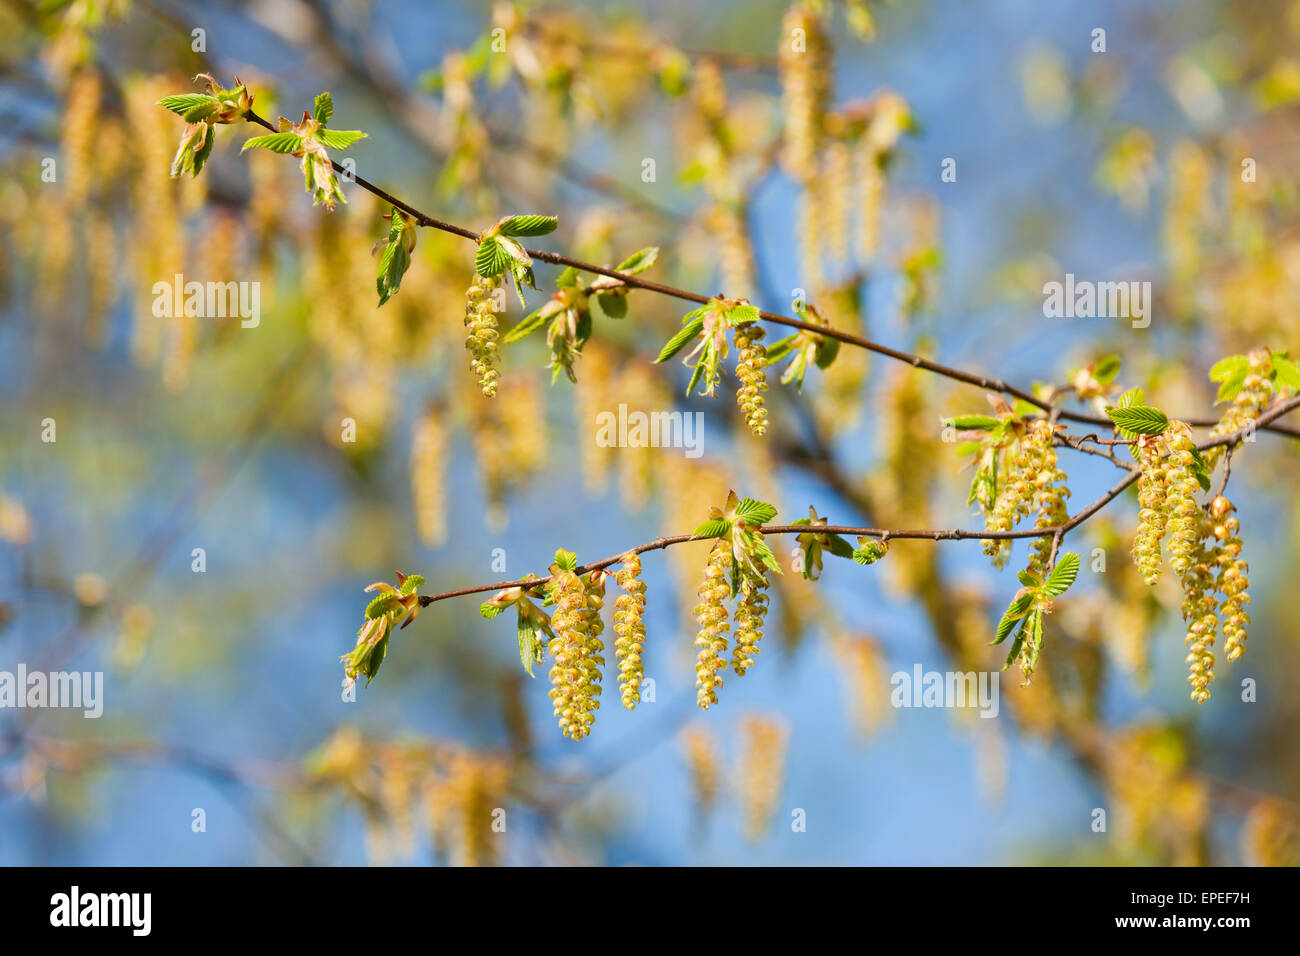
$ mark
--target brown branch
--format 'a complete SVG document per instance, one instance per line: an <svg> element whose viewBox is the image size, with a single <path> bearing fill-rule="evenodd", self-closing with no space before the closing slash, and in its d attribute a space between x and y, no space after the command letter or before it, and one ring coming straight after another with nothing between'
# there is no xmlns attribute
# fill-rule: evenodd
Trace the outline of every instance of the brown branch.
<svg viewBox="0 0 1300 956"><path fill-rule="evenodd" d="M935 541L970 540L1007 540L1053 536L1052 559L1063 537L1082 524L1105 507L1138 479L1142 473L1135 468L1084 509L1060 524L1042 527L1004 531L992 531L977 529L896 529L827 525L767 525L754 529L764 534L780 535L785 534L822 533L893 539L914 539ZM717 540L707 536L684 534L660 537L602 560L577 567L575 573L582 574L605 569L620 562L629 553L640 554L694 541ZM1229 434L1202 442L1195 447L1201 451L1221 445L1233 446L1245 436L1300 406L1300 395L1276 404L1246 426ZM534 589L552 580L549 576L473 586L420 597L421 608L446 599L497 590L516 588Z"/></svg>
<svg viewBox="0 0 1300 956"><path fill-rule="evenodd" d="M947 378L1020 399L1048 412L1054 412L1054 406L1030 392L1006 382L941 364L867 339L851 333L761 309L758 314L765 321L826 336L888 357ZM534 259L616 279L628 286L703 305L711 301L711 297L553 252L525 248L528 255ZM335 171L410 216L417 225L436 229L478 242L481 235L470 229L427 215L346 168L336 161L331 160ZM1058 417L1080 422L1110 426L1110 419L1055 409ZM245 119L272 132L278 131L274 125L250 109ZM1218 424L1217 420L1181 418L1189 424L1207 426ZM1300 433L1287 429L1276 429L1300 438Z"/></svg>

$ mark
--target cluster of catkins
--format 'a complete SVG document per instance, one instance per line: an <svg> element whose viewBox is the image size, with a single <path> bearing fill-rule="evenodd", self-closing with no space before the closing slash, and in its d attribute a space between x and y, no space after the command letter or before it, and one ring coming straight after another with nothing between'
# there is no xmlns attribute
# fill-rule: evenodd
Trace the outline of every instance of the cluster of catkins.
<svg viewBox="0 0 1300 956"><path fill-rule="evenodd" d="M698 652L696 667L697 705L705 710L718 702L717 691L724 683L720 672L729 666L725 657L731 623L725 600L732 594L731 578L734 559L729 541L719 540L714 544L705 567L704 579L697 592L700 600L694 610L700 629L695 642ZM734 618L736 643L730 664L738 676L743 676L753 664L758 653L768 606L766 571L760 568L756 570L741 567Z"/></svg>
<svg viewBox="0 0 1300 956"><path fill-rule="evenodd" d="M1194 499L1200 488L1194 472L1196 454L1189 426L1174 421L1162 436L1141 436L1138 441L1140 514L1133 555L1146 584L1154 585L1160 577L1162 541L1167 533L1169 563L1178 576L1184 595L1181 611L1187 626L1185 641L1192 699L1202 704L1209 699L1215 664L1213 648L1221 621L1226 659L1235 661L1243 653L1249 614L1249 566L1240 556L1239 524L1230 501L1219 494L1202 510Z"/></svg>
<svg viewBox="0 0 1300 956"><path fill-rule="evenodd" d="M492 397L496 396L499 373L497 366L500 360L498 323L494 308L496 295L503 283L502 276L484 277L476 273L466 295L465 323L467 330L466 349L470 352L472 359L471 367L485 396Z"/></svg>
<svg viewBox="0 0 1300 956"><path fill-rule="evenodd" d="M763 393L768 389L765 371L767 363L767 352L762 343L765 334L763 329L754 322L741 322L735 328L733 341L738 351L736 373L740 386L737 392L737 403L745 413L748 426L755 436L763 436L767 430L768 416Z"/></svg>
<svg viewBox="0 0 1300 956"><path fill-rule="evenodd" d="M1010 531L1038 502L1040 517L1058 515L1064 508L1065 474L1058 466L1053 440L1054 429L1047 420L1038 419L1027 423L1027 429L1010 458L1006 476L992 510L985 515L986 530L1000 532ZM1010 539L984 539L982 543L985 554L991 557L996 567L1004 567L1012 545Z"/></svg>
<svg viewBox="0 0 1300 956"><path fill-rule="evenodd" d="M557 570L553 584L552 595L556 610L550 620L554 634L547 647L553 662L550 673L552 689L549 693L562 734L579 741L590 732L600 701L604 643L599 639L604 627L599 612L604 603L605 573L597 571L580 578L573 570Z"/></svg>

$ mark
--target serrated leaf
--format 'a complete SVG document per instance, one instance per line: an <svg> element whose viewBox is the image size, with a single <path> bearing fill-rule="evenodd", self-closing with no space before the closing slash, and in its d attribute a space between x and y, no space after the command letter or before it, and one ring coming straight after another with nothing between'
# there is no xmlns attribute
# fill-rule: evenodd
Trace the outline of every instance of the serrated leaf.
<svg viewBox="0 0 1300 956"><path fill-rule="evenodd" d="M325 125L329 123L333 113L333 107L331 94L327 91L319 94L315 97L313 108L313 117L318 124Z"/></svg>
<svg viewBox="0 0 1300 956"><path fill-rule="evenodd" d="M1038 587L1042 582L1038 577L1027 570L1018 571L1017 577L1021 584L1031 588Z"/></svg>
<svg viewBox="0 0 1300 956"><path fill-rule="evenodd" d="M702 523L692 532L692 536L703 538L716 538L721 537L728 533L732 526L728 520L721 518L712 518Z"/></svg>
<svg viewBox="0 0 1300 956"><path fill-rule="evenodd" d="M772 519L777 513L777 508L770 504L746 497L739 502L734 513L736 518L751 526L763 525Z"/></svg>
<svg viewBox="0 0 1300 956"><path fill-rule="evenodd" d="M480 604L480 613L483 618L488 619L493 619L504 611L506 605L496 605L489 601Z"/></svg>
<svg viewBox="0 0 1300 956"><path fill-rule="evenodd" d="M555 563L564 570L572 572L576 571L577 565L576 554L572 552L560 549L555 552Z"/></svg>
<svg viewBox="0 0 1300 956"><path fill-rule="evenodd" d="M703 317L695 317L669 339L654 362L657 364L664 362L679 352L703 330ZM697 379L699 372L699 366L697 366Z"/></svg>
<svg viewBox="0 0 1300 956"><path fill-rule="evenodd" d="M617 272L634 275L644 271L654 264L659 253L659 248L654 246L641 249L627 258L616 267Z"/></svg>
<svg viewBox="0 0 1300 956"><path fill-rule="evenodd" d="M1050 596L1055 597L1065 593L1072 585L1076 579L1079 567L1079 556L1073 552L1066 552L1058 557L1056 564L1042 586L1042 591Z"/></svg>
<svg viewBox="0 0 1300 956"><path fill-rule="evenodd" d="M487 237L479 244L475 258L475 267L478 275L488 278L503 274L511 267L512 259L501 246L494 237Z"/></svg>
<svg viewBox="0 0 1300 956"><path fill-rule="evenodd" d="M1191 451L1193 458L1192 472L1203 491L1208 491L1211 485L1209 468L1208 464L1198 449L1192 447Z"/></svg>
<svg viewBox="0 0 1300 956"><path fill-rule="evenodd" d="M842 537L836 534L830 534L828 537L828 549L833 555L841 558L850 559L854 557L854 548L851 543Z"/></svg>
<svg viewBox="0 0 1300 956"><path fill-rule="evenodd" d="M1165 413L1155 407L1143 405L1135 405L1130 407L1109 406L1105 409L1107 414L1116 425L1125 432L1142 435L1160 435L1169 427L1169 421Z"/></svg>
<svg viewBox="0 0 1300 956"><path fill-rule="evenodd" d="M1021 620L1028 611L1033 602L1033 594L1027 592L1019 595L1010 602L999 623L994 639L990 646L995 646L1002 643L1011 633L1017 622Z"/></svg>
<svg viewBox="0 0 1300 956"><path fill-rule="evenodd" d="M747 304L743 304L732 307L726 311L726 317L729 324L733 325L756 322L761 318L760 311L757 307Z"/></svg>
<svg viewBox="0 0 1300 956"><path fill-rule="evenodd" d="M538 631L535 625L527 615L522 605L519 609L518 628L518 645L521 664L530 677L534 676L532 670L538 659Z"/></svg>
<svg viewBox="0 0 1300 956"><path fill-rule="evenodd" d="M800 338L802 333L794 333L768 345L765 351L766 355L766 364L771 365L777 363L791 352L796 342Z"/></svg>
<svg viewBox="0 0 1300 956"><path fill-rule="evenodd" d="M315 138L328 149L335 150L345 150L357 141L368 136L366 132L355 130L326 130L318 131Z"/></svg>
<svg viewBox="0 0 1300 956"><path fill-rule="evenodd" d="M216 98L206 94L196 93L186 93L166 96L157 101L158 105L179 115L184 116L195 108L209 103L214 110L218 104Z"/></svg>
<svg viewBox="0 0 1300 956"><path fill-rule="evenodd" d="M497 227L500 233L506 236L538 236L547 234L557 229L558 221L557 216L537 215L519 215L506 218Z"/></svg>
<svg viewBox="0 0 1300 956"><path fill-rule="evenodd" d="M1225 357L1212 364L1208 374L1211 381L1222 382L1246 374L1249 368L1249 361L1246 355L1237 354Z"/></svg>
<svg viewBox="0 0 1300 956"><path fill-rule="evenodd" d="M400 593L405 596L408 596L415 593L417 589L425 584L425 579L422 575L416 574L410 574L405 577L401 584Z"/></svg>
<svg viewBox="0 0 1300 956"><path fill-rule="evenodd" d="M288 154L301 150L303 146L303 138L296 134L288 131L283 131L250 138L242 145L241 152L245 151L251 148L265 148L275 153Z"/></svg>

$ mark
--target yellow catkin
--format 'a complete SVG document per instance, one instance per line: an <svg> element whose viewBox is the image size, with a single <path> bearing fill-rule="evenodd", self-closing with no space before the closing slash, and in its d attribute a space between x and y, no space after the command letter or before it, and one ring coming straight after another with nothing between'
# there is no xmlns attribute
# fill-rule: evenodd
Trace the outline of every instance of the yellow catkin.
<svg viewBox="0 0 1300 956"><path fill-rule="evenodd" d="M767 354L762 342L764 330L754 322L744 322L737 325L734 331L734 342L738 352L736 373L740 386L737 392L737 403L745 414L748 427L755 436L765 435L768 422L768 414L765 404L764 394L768 388L765 371Z"/></svg>
<svg viewBox="0 0 1300 956"><path fill-rule="evenodd" d="M630 450L603 445L597 442L598 417L603 413L617 410L617 394L615 390L614 361L609 349L598 342L591 341L583 349L582 372L573 388L576 416L579 423L578 451L583 487L594 493L605 491L615 459L631 453Z"/></svg>
<svg viewBox="0 0 1300 956"><path fill-rule="evenodd" d="M753 255L749 234L742 211L736 204L719 202L711 206L705 213L705 222L717 246L721 284L730 297L748 297L754 294L755 288Z"/></svg>
<svg viewBox="0 0 1300 956"><path fill-rule="evenodd" d="M1056 448L1048 443L1042 457L1042 466L1036 477L1038 509L1034 528L1049 528L1063 523L1068 520L1067 501L1071 493L1066 485L1067 475L1059 466ZM1045 578L1049 571L1048 563L1051 556L1052 537L1044 536L1035 540L1031 547L1031 555L1027 570L1040 578ZM1048 429L1050 442L1050 429L1046 423L1037 423Z"/></svg>
<svg viewBox="0 0 1300 956"><path fill-rule="evenodd" d="M96 138L99 127L99 115L102 85L98 72L92 68L77 72L70 85L62 111L61 149L64 166L62 178L67 198L72 205L81 207L90 196L97 176L96 161Z"/></svg>
<svg viewBox="0 0 1300 956"><path fill-rule="evenodd" d="M416 529L422 543L429 547L439 547L446 539L446 495L445 491L447 432L443 414L437 408L429 408L416 422L412 442L410 467Z"/></svg>
<svg viewBox="0 0 1300 956"><path fill-rule="evenodd" d="M1194 444L1190 429L1185 423L1172 422L1164 434L1168 452L1165 462L1166 478L1166 496L1164 506L1166 526L1170 536L1168 551L1170 565L1181 580L1191 566L1201 526L1200 514L1195 499L1200 488L1193 472L1195 461Z"/></svg>
<svg viewBox="0 0 1300 956"><path fill-rule="evenodd" d="M624 592L616 599L614 616L615 648L619 671L619 685L622 704L627 710L634 710L640 698L640 690L644 675L643 653L646 635L644 620L646 584L640 578L642 568L639 555L630 551L622 559L622 568L615 574L615 581Z"/></svg>
<svg viewBox="0 0 1300 956"><path fill-rule="evenodd" d="M857 181L859 196L858 228L856 237L857 253L866 264L876 259L880 244L880 224L884 200L886 180L879 153L867 138L863 136L853 153L854 175Z"/></svg>
<svg viewBox="0 0 1300 956"><path fill-rule="evenodd" d="M471 353L471 368L478 381L482 393L487 397L494 397L497 393L499 374L499 337L498 322L495 310L497 292L504 282L500 276L486 278L476 273L466 295L467 299L465 322L467 330L466 349Z"/></svg>
<svg viewBox="0 0 1300 956"><path fill-rule="evenodd" d="M1052 443L1052 429L1046 421L1041 419L1028 422L1025 434L1017 444L1014 454L1009 455L1001 489L991 512L986 515L986 530L1002 532L1009 531L1031 511L1040 489L1051 483L1056 472L1056 456ZM1005 564L1011 548L1010 539L986 539L982 541L985 554L991 557L995 566L1000 568Z"/></svg>
<svg viewBox="0 0 1300 956"><path fill-rule="evenodd" d="M827 281L822 260L821 235L821 226L824 210L821 203L821 191L811 184L801 194L797 203L796 244L800 254L803 280L815 300L823 298L827 289Z"/></svg>
<svg viewBox="0 0 1300 956"><path fill-rule="evenodd" d="M1132 554L1144 581L1153 586L1158 582L1161 568L1161 541L1166 531L1168 483L1165 464L1157 441L1149 436L1140 436L1136 447L1140 472L1138 485L1139 507L1139 523L1134 538Z"/></svg>
<svg viewBox="0 0 1300 956"><path fill-rule="evenodd" d="M1198 538L1189 557L1190 563L1181 578L1184 596L1181 606L1181 613L1186 624L1185 645L1188 652L1185 659L1189 669L1188 681L1191 686L1190 698L1198 703L1205 703L1210 697L1209 685L1214 681L1215 656L1213 650L1218 625L1216 589L1212 573L1214 558L1202 539L1212 536L1215 518L1198 513Z"/></svg>
<svg viewBox="0 0 1300 956"><path fill-rule="evenodd" d="M750 714L741 723L742 747L740 774L740 794L743 811L745 833L748 839L756 841L762 838L770 827L782 790L789 730L778 719Z"/></svg>
<svg viewBox="0 0 1300 956"><path fill-rule="evenodd" d="M157 106L157 100L175 91L175 80L165 75L126 85L126 109L135 161L131 188L132 206L136 228L130 246L135 288L147 292L158 280L166 281L183 271L183 229L177 180L160 180L156 170L168 168L174 147L174 117ZM151 302L146 299L132 308L131 354L138 365L153 365L161 355L169 320L155 316Z"/></svg>
<svg viewBox="0 0 1300 956"><path fill-rule="evenodd" d="M768 583L765 568L757 574L743 574L738 594L734 618L734 631L735 643L731 665L737 676L743 676L754 663L759 651L758 643L762 640L764 622L768 607L768 597L765 591Z"/></svg>
<svg viewBox="0 0 1300 956"><path fill-rule="evenodd" d="M853 189L853 150L847 143L835 142L827 146L824 176L826 218L824 224L824 232L827 248L831 255L842 262L849 260L849 239L853 205L851 201Z"/></svg>
<svg viewBox="0 0 1300 956"><path fill-rule="evenodd" d="M715 805L719 794L721 773L718 747L712 735L702 727L690 726L682 731L682 744L690 774L695 803L701 814L707 815Z"/></svg>
<svg viewBox="0 0 1300 956"><path fill-rule="evenodd" d="M697 705L705 710L718 702L717 691L723 683L720 672L728 666L724 656L728 648L729 616L724 602L730 594L729 573L733 560L729 544L719 540L713 546L706 565L703 582L698 589L699 602L694 611L700 627L695 643L698 650L696 673Z"/></svg>
<svg viewBox="0 0 1300 956"><path fill-rule="evenodd" d="M1216 522L1213 533L1217 543L1216 555L1217 587L1224 597L1220 606L1221 627L1224 638L1223 651L1227 660L1234 661L1242 656L1247 635L1246 628L1250 621L1250 616L1246 609L1250 602L1249 589L1249 565L1240 557L1242 544L1239 534L1239 521L1231 512L1235 509L1227 499L1219 495L1211 505L1212 515L1223 515Z"/></svg>
<svg viewBox="0 0 1300 956"><path fill-rule="evenodd" d="M783 159L786 167L797 180L806 181L814 174L817 155L823 141L825 117L830 98L833 73L830 44L823 21L807 4L797 3L783 16L779 57L785 126Z"/></svg>
<svg viewBox="0 0 1300 956"><path fill-rule="evenodd" d="M496 811L504 801L504 794L509 778L509 768L500 758L483 756L466 752L457 752L448 757L444 780L438 786L434 800L441 810L435 826L449 845L453 865L471 867L495 865L499 861L503 834L496 826Z"/></svg>
<svg viewBox="0 0 1300 956"><path fill-rule="evenodd" d="M853 638L837 634L832 640L832 651L838 664L836 671L843 683L852 727L860 737L868 737L886 720L890 712L887 690L890 686L884 657L877 643L866 637Z"/></svg>
<svg viewBox="0 0 1300 956"><path fill-rule="evenodd" d="M1120 846L1132 852L1166 858L1175 865L1198 865L1202 862L1203 832L1209 817L1209 797L1205 783L1186 773L1186 745L1175 731L1162 727L1136 727L1112 739L1105 753L1105 774L1115 802L1115 833Z"/></svg>
<svg viewBox="0 0 1300 956"><path fill-rule="evenodd" d="M559 570L554 583L555 611L551 621L555 635L548 644L553 663L550 678L553 688L550 694L562 734L579 741L590 732L599 705L603 645L598 636L601 625L599 610L603 602L603 575L584 582L571 571Z"/></svg>

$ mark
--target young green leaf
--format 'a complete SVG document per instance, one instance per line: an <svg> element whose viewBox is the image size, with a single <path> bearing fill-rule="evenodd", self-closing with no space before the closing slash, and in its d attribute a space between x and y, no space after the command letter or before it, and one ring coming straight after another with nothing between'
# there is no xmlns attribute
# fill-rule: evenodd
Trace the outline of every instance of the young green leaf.
<svg viewBox="0 0 1300 956"><path fill-rule="evenodd" d="M746 497L742 499L736 507L734 513L736 518L751 526L760 526L771 520L777 513L777 509L770 504Z"/></svg>
<svg viewBox="0 0 1300 956"><path fill-rule="evenodd" d="M711 518L702 523L692 532L693 536L701 538L717 538L726 535L732 528L731 522L723 518Z"/></svg>
<svg viewBox="0 0 1300 956"><path fill-rule="evenodd" d="M657 258L659 251L659 247L646 247L631 255L616 267L617 272L633 275L641 273L653 265Z"/></svg>
<svg viewBox="0 0 1300 956"><path fill-rule="evenodd" d="M323 145L329 149L338 150L345 150L357 141L368 136L365 132L353 130L336 130L322 129L317 134L316 139Z"/></svg>
<svg viewBox="0 0 1300 956"><path fill-rule="evenodd" d="M330 93L326 91L321 93L316 96L313 107L313 117L318 124L327 125L332 117L333 109L332 98Z"/></svg>
<svg viewBox="0 0 1300 956"><path fill-rule="evenodd" d="M1104 410L1118 428L1125 432L1140 435L1159 435L1168 428L1169 421L1166 415L1160 410L1151 406L1137 405L1127 407L1109 406Z"/></svg>
<svg viewBox="0 0 1300 956"><path fill-rule="evenodd" d="M300 151L303 147L303 140L301 136L288 131L284 131L249 138L242 146L241 152L251 148L265 148L275 153L288 154Z"/></svg>
<svg viewBox="0 0 1300 956"><path fill-rule="evenodd" d="M704 322L702 317L695 317L674 334L665 345L656 359L655 364L663 363L679 352L702 331Z"/></svg>
<svg viewBox="0 0 1300 956"><path fill-rule="evenodd" d="M1079 567L1079 556L1073 552L1066 552L1058 557L1056 564L1042 586L1042 591L1049 596L1054 597L1061 595L1069 589L1076 579Z"/></svg>
<svg viewBox="0 0 1300 956"><path fill-rule="evenodd" d="M506 236L528 237L548 234L557 228L558 220L557 216L535 215L518 215L506 218L499 223L497 228L500 233Z"/></svg>

